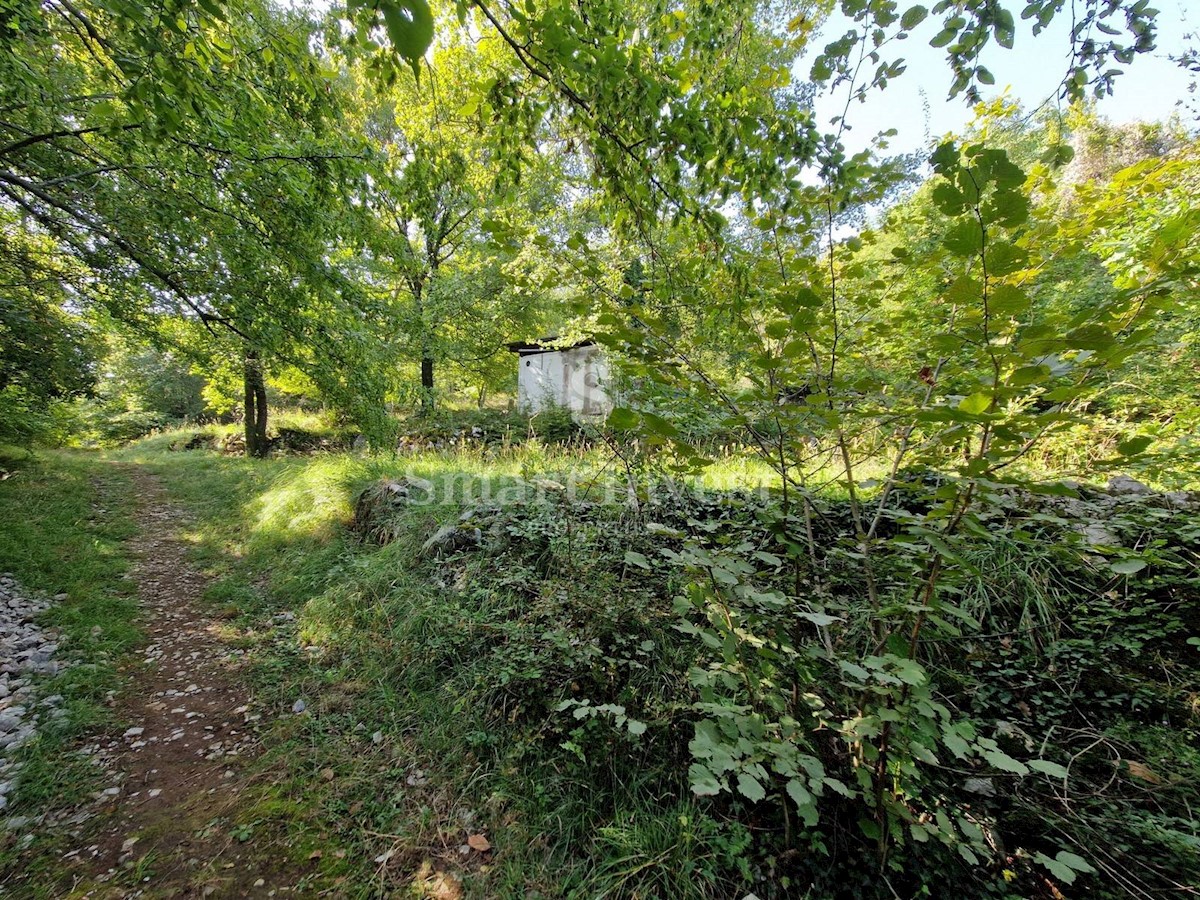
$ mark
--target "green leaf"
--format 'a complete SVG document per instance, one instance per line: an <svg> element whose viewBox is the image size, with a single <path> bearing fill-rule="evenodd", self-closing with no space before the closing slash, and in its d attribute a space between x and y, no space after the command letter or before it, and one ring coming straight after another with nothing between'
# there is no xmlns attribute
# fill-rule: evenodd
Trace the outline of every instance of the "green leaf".
<svg viewBox="0 0 1200 900"><path fill-rule="evenodd" d="M1042 853L1038 853L1034 855L1034 861L1046 868L1053 875L1060 880L1067 884L1072 884L1076 877L1076 873L1072 868L1049 857Z"/></svg>
<svg viewBox="0 0 1200 900"><path fill-rule="evenodd" d="M818 813L814 799L810 791L800 779L793 778L789 780L786 786L786 791L795 804L805 824L810 827L815 826L818 821Z"/></svg>
<svg viewBox="0 0 1200 900"><path fill-rule="evenodd" d="M799 611L798 615L819 627L827 627L835 622L840 621L839 617L834 616L824 613L819 612Z"/></svg>
<svg viewBox="0 0 1200 900"><path fill-rule="evenodd" d="M1042 162L1053 168L1060 168L1070 163L1073 159L1075 154L1074 149L1068 144L1058 143L1045 150L1040 158Z"/></svg>
<svg viewBox="0 0 1200 900"><path fill-rule="evenodd" d="M681 435L676 427L668 420L655 414L647 412L643 412L641 416L644 426L649 433L672 438L677 438Z"/></svg>
<svg viewBox="0 0 1200 900"><path fill-rule="evenodd" d="M1153 437L1146 435L1140 435L1118 443L1117 450L1118 454L1122 456L1134 456L1143 453L1153 442Z"/></svg>
<svg viewBox="0 0 1200 900"><path fill-rule="evenodd" d="M1094 324L1081 327L1070 332L1065 337L1066 345L1076 349L1091 350L1104 350L1112 346L1114 339L1112 334L1109 330L1098 324Z"/></svg>
<svg viewBox="0 0 1200 900"><path fill-rule="evenodd" d="M1000 770L1023 776L1028 774L1029 770L1026 765L999 750L989 750L984 752L984 757L989 764Z"/></svg>
<svg viewBox="0 0 1200 900"><path fill-rule="evenodd" d="M1034 854L1034 861L1045 867L1057 878L1067 884L1073 884L1079 872L1090 873L1096 871L1087 861L1075 854L1067 851L1060 851L1053 859L1041 852Z"/></svg>
<svg viewBox="0 0 1200 900"><path fill-rule="evenodd" d="M901 16L901 27L905 30L911 30L921 23L928 16L928 11L924 6L918 5L910 8Z"/></svg>
<svg viewBox="0 0 1200 900"><path fill-rule="evenodd" d="M689 781L693 793L699 796L712 796L721 792L722 786L720 782L708 768L698 763L693 763L689 769Z"/></svg>
<svg viewBox="0 0 1200 900"><path fill-rule="evenodd" d="M982 285L969 276L963 275L955 279L945 291L946 298L955 304L966 305L977 303L982 297ZM952 338L955 347L959 346L960 340L956 338Z"/></svg>
<svg viewBox="0 0 1200 900"><path fill-rule="evenodd" d="M737 788L740 793L752 801L757 802L765 798L766 793L765 790L758 780L748 773L743 772L738 775L737 780Z"/></svg>
<svg viewBox="0 0 1200 900"><path fill-rule="evenodd" d="M894 662L895 674L901 681L912 686L919 686L927 682L928 676L923 666L915 660L903 658L897 658Z"/></svg>
<svg viewBox="0 0 1200 900"><path fill-rule="evenodd" d="M412 66L415 74L419 72L418 64L432 43L434 28L433 15L427 0L380 0L379 7L384 19L389 38L396 52Z"/></svg>
<svg viewBox="0 0 1200 900"><path fill-rule="evenodd" d="M940 48L948 45L954 40L958 33L957 29L951 28L945 28L934 37L930 42L930 46L936 48Z"/></svg>
<svg viewBox="0 0 1200 900"><path fill-rule="evenodd" d="M1069 866L1077 872L1092 873L1096 871L1085 859L1074 853L1064 850L1057 852L1056 857L1057 861Z"/></svg>
<svg viewBox="0 0 1200 900"><path fill-rule="evenodd" d="M606 423L610 429L622 431L630 430L636 427L640 420L637 413L627 408L617 407L612 410L607 418Z"/></svg>
<svg viewBox="0 0 1200 900"><path fill-rule="evenodd" d="M823 784L830 789L841 796L849 798L853 796L851 789L840 780L832 777L824 777Z"/></svg>
<svg viewBox="0 0 1200 900"><path fill-rule="evenodd" d="M853 678L859 681L866 682L871 678L870 672L858 664L845 660L839 660L839 667L845 672Z"/></svg>
<svg viewBox="0 0 1200 900"><path fill-rule="evenodd" d="M793 314L799 309L811 309L820 307L824 303L822 296L810 287L801 287L781 298L780 304L784 311Z"/></svg>
<svg viewBox="0 0 1200 900"><path fill-rule="evenodd" d="M930 162L935 171L942 175L946 175L958 168L960 159L959 149L953 141L946 141L939 145L931 155Z"/></svg>
<svg viewBox="0 0 1200 900"><path fill-rule="evenodd" d="M768 324L764 330L768 337L775 339L780 339L787 336L790 331L790 325L786 322L775 321Z"/></svg>
<svg viewBox="0 0 1200 900"><path fill-rule="evenodd" d="M1014 285L1002 284L995 287L992 291L989 298L989 308L993 314L1013 316L1017 316L1025 312L1030 307L1031 299L1024 291Z"/></svg>
<svg viewBox="0 0 1200 900"><path fill-rule="evenodd" d="M1147 567L1147 563L1143 559L1131 557L1115 561L1110 564L1111 570L1119 574L1128 575L1134 574L1141 571Z"/></svg>
<svg viewBox="0 0 1200 900"><path fill-rule="evenodd" d="M1042 365L1020 367L1008 378L1008 384L1014 387L1022 387L1041 383L1050 376L1049 367Z"/></svg>
<svg viewBox="0 0 1200 900"><path fill-rule="evenodd" d="M988 219L998 224L1011 228L1021 224L1028 219L1030 206L1028 199L1020 190L1015 187L1010 189L999 190L989 199L985 212ZM1023 180L1025 174L1017 168L1018 176Z"/></svg>
<svg viewBox="0 0 1200 900"><path fill-rule="evenodd" d="M638 552L629 550L625 552L624 559L625 563L646 570L651 570L651 565L646 556Z"/></svg>
<svg viewBox="0 0 1200 900"><path fill-rule="evenodd" d="M994 276L1001 276L1011 274L1020 270L1027 264L1028 254L1022 249L1006 241L997 240L989 243L986 257L989 275Z"/></svg>
<svg viewBox="0 0 1200 900"><path fill-rule="evenodd" d="M968 218L960 221L949 230L943 240L943 245L954 254L961 256L969 256L978 255L983 247L983 228L975 218Z"/></svg>
<svg viewBox="0 0 1200 900"><path fill-rule="evenodd" d="M931 197L935 205L939 210L947 215L954 216L961 214L966 209L966 200L962 193L949 181L941 181L932 191Z"/></svg>
<svg viewBox="0 0 1200 900"><path fill-rule="evenodd" d="M992 396L990 392L985 391L981 391L963 398L958 405L958 409L966 413L973 415L981 414L987 411L992 402Z"/></svg>
<svg viewBox="0 0 1200 900"><path fill-rule="evenodd" d="M993 30L997 43L1005 49L1013 49L1015 35L1015 23L1011 12L1001 7L996 10Z"/></svg>
<svg viewBox="0 0 1200 900"><path fill-rule="evenodd" d="M968 742L956 731L950 727L943 727L943 743L957 759L965 759L970 749Z"/></svg>
<svg viewBox="0 0 1200 900"><path fill-rule="evenodd" d="M1068 770L1063 766L1057 763L1047 760L1041 758L1028 760L1027 764L1030 769L1036 771L1041 772L1055 778L1064 778L1068 777Z"/></svg>

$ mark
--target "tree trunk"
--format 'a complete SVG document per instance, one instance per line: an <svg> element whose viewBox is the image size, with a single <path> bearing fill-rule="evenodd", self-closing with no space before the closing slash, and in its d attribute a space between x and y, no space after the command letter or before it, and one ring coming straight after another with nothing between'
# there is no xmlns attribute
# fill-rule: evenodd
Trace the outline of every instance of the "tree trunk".
<svg viewBox="0 0 1200 900"><path fill-rule="evenodd" d="M421 399L422 413L427 415L432 413L434 409L434 359L424 350L421 362Z"/></svg>
<svg viewBox="0 0 1200 900"><path fill-rule="evenodd" d="M269 455L270 446L267 436L268 412L265 384L262 368L256 350L247 350L244 363L244 420L246 453L249 457L264 458Z"/></svg>
<svg viewBox="0 0 1200 900"><path fill-rule="evenodd" d="M416 314L417 314L421 348L420 370L421 390L421 415L429 415L433 413L435 404L434 385L434 362L431 338L425 318L423 291L424 285L423 281L417 281L413 288Z"/></svg>

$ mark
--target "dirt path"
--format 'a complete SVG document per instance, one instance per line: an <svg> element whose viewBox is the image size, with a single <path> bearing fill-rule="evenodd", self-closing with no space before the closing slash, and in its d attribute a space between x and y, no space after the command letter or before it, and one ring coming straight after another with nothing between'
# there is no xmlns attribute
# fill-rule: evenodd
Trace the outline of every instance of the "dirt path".
<svg viewBox="0 0 1200 900"><path fill-rule="evenodd" d="M128 729L84 748L108 772L108 786L79 836L79 843L63 860L77 886L72 896L107 897L177 897L312 896L303 888L305 872L291 871L285 855L265 859L258 847L243 842L236 823L238 807L254 783L250 764L259 753L257 734L262 714L238 672L240 656L221 636L221 622L199 601L208 579L188 562L180 534L187 521L169 501L158 478L138 467L128 467L138 499L137 518L141 533L131 543L135 561L129 576L136 581L148 643L140 661L126 670L127 683L114 700L114 714Z"/></svg>

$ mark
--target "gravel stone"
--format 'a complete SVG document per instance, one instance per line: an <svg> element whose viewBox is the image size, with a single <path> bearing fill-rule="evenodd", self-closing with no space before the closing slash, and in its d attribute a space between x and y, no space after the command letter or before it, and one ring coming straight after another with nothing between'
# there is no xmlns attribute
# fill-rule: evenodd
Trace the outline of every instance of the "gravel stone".
<svg viewBox="0 0 1200 900"><path fill-rule="evenodd" d="M68 599L66 594L55 595L53 599L42 593L25 588L11 573L0 574L0 746L5 758L0 760L0 770L6 777L0 784L0 800L11 793L16 783L15 768L7 762L11 754L35 735L42 712L62 702L63 697L56 695L37 701L37 679L55 674L67 664L54 658L61 641L57 633L38 624L38 618L56 602Z"/></svg>

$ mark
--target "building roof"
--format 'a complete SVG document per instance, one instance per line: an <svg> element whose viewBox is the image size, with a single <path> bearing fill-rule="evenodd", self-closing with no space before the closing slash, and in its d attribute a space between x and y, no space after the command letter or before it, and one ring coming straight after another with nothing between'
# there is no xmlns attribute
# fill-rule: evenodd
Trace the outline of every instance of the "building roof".
<svg viewBox="0 0 1200 900"><path fill-rule="evenodd" d="M532 341L520 341L512 342L506 345L509 351L521 355L525 355L550 352L560 352L595 345L596 341L592 339L585 339L569 344L560 344L560 339L556 336L548 336Z"/></svg>

